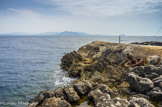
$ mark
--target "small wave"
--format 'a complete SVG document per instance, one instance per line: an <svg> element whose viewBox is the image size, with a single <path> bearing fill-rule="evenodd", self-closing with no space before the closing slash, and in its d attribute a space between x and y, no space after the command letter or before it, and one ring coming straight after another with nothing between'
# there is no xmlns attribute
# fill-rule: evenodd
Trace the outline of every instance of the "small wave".
<svg viewBox="0 0 162 107"><path fill-rule="evenodd" d="M77 79L73 79L68 77L63 77L62 80L58 79L55 81L55 86L57 87L61 87L59 86L63 87L61 86L66 86L72 82L73 81Z"/></svg>

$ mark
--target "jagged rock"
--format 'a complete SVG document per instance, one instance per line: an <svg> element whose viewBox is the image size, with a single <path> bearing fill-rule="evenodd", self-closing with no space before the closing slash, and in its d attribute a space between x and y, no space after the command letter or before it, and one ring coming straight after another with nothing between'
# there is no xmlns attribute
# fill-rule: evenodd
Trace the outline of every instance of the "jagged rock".
<svg viewBox="0 0 162 107"><path fill-rule="evenodd" d="M130 104L129 107L154 107L154 105L153 105L146 100L145 98L141 98L131 97L129 100Z"/></svg>
<svg viewBox="0 0 162 107"><path fill-rule="evenodd" d="M148 64L153 65L157 65L160 61L161 60L160 56L156 55L152 56L150 56L147 58Z"/></svg>
<svg viewBox="0 0 162 107"><path fill-rule="evenodd" d="M159 86L160 84L161 81L162 83L162 75L158 76L160 77L155 78L152 80L155 86Z"/></svg>
<svg viewBox="0 0 162 107"><path fill-rule="evenodd" d="M40 105L43 107L71 107L71 103L70 105L66 100L62 100L61 98L50 97L52 98L49 98L45 99L45 101Z"/></svg>
<svg viewBox="0 0 162 107"><path fill-rule="evenodd" d="M115 98L111 101L110 106L113 107L128 107L130 104L127 99L122 99L118 97L116 98Z"/></svg>
<svg viewBox="0 0 162 107"><path fill-rule="evenodd" d="M98 87L103 93L107 93L111 96L115 96L116 94L108 87L104 84L99 84Z"/></svg>
<svg viewBox="0 0 162 107"><path fill-rule="evenodd" d="M77 93L77 91L76 93L72 87L68 87L64 89L64 92L67 97L67 100L70 102L75 102L79 100L80 98Z"/></svg>
<svg viewBox="0 0 162 107"><path fill-rule="evenodd" d="M153 83L150 79L146 78L142 78L136 75L134 74L136 73L129 73L128 76L128 81L130 85L130 87L131 89L136 91L139 92L143 92L147 91L152 88L153 88L154 84Z"/></svg>
<svg viewBox="0 0 162 107"><path fill-rule="evenodd" d="M130 103L125 99L122 99L118 97L113 99L111 99L110 95L105 92L105 93L98 89L96 89L92 91L88 94L89 99L92 99L94 101L95 105L95 107L128 107ZM103 90L105 90L104 88Z"/></svg>
<svg viewBox="0 0 162 107"><path fill-rule="evenodd" d="M74 84L74 88L78 94L83 95L87 94L88 93L89 93L92 87L90 83L87 83L85 82L80 81Z"/></svg>
<svg viewBox="0 0 162 107"><path fill-rule="evenodd" d="M95 107L105 107L109 106L108 100L109 101L111 99L109 94L105 93L104 93L100 90L98 89L96 89L92 91L88 94L89 99L93 100L95 104Z"/></svg>
<svg viewBox="0 0 162 107"><path fill-rule="evenodd" d="M75 51L72 52L67 54L63 56L63 58L61 60L61 67L66 70L67 70L71 67L75 60L75 62L83 61L82 60L82 56Z"/></svg>
<svg viewBox="0 0 162 107"><path fill-rule="evenodd" d="M66 97L63 92L63 88L59 87L60 88L57 88L54 92L55 97L58 98L67 99L64 97Z"/></svg>
<svg viewBox="0 0 162 107"><path fill-rule="evenodd" d="M29 101L29 103L33 104L32 103L34 104L32 105L35 105L42 103L42 102L45 98L49 98L54 96L54 92L49 90L45 91L42 91L34 98ZM38 104L36 104L36 103L37 103ZM31 105L31 107L32 107L32 106Z"/></svg>
<svg viewBox="0 0 162 107"><path fill-rule="evenodd" d="M151 91L147 94L151 99L156 100L157 100L161 101L162 99L162 92L156 91Z"/></svg>

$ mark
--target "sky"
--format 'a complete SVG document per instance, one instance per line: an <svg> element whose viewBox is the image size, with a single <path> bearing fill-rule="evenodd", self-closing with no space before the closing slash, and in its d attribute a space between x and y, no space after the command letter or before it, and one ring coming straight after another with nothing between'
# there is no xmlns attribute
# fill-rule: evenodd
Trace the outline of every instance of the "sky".
<svg viewBox="0 0 162 107"><path fill-rule="evenodd" d="M123 34L127 35L142 36L162 36L162 0L0 0L0 34L7 33L19 32L32 33L55 32L71 31L78 32L84 32L92 34L116 35Z"/></svg>

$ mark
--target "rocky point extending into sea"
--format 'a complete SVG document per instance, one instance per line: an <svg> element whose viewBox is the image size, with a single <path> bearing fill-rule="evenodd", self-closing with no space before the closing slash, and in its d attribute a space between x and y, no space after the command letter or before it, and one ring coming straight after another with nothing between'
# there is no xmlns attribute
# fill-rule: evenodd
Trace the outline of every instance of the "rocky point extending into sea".
<svg viewBox="0 0 162 107"><path fill-rule="evenodd" d="M64 87L60 87L55 90L48 90L40 92L37 96L29 101L28 107L94 107L92 106L99 107L162 107L162 47L158 46L155 47L131 44L123 44L104 42L100 41L96 41L81 47L76 53L75 51L64 55L61 61L61 65L62 69L66 70L71 78L78 78L69 85Z"/></svg>

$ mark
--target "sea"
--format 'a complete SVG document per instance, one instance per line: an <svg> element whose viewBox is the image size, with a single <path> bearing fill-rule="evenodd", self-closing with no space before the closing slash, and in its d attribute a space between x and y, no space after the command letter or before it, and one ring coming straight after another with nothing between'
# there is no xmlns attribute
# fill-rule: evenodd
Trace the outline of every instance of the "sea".
<svg viewBox="0 0 162 107"><path fill-rule="evenodd" d="M54 90L59 87L62 87L67 85L71 82L75 80L74 78L69 78L66 71L65 71L60 68L61 58L67 53L72 51L76 51L82 46L97 40L100 41L114 42L118 43L118 37L116 36L59 36L0 36L0 107L25 107L30 99L38 95L40 91L46 90L51 89L49 90ZM162 41L162 37L158 36L121 36L121 43L143 42L146 41Z"/></svg>

